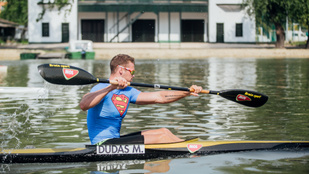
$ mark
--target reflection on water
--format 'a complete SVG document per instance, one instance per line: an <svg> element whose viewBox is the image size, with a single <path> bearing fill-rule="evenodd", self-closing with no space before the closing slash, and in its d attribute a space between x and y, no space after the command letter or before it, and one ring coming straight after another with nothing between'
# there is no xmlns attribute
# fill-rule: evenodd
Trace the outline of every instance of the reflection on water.
<svg viewBox="0 0 309 174"><path fill-rule="evenodd" d="M220 154L208 156L194 156L187 158L181 158L162 160L149 160L151 161L139 160L111 161L102 162L80 163L59 163L51 164L45 163L39 164L2 164L1 166L2 170L8 173L25 173L34 172L39 174L56 173L75 173L84 174L88 173L95 174L137 174L166 173L170 174L187 173L203 174L206 173L229 173L233 174L244 173L307 173L309 160L309 151L254 151L252 152L241 152L225 154Z"/></svg>
<svg viewBox="0 0 309 174"><path fill-rule="evenodd" d="M199 60L137 60L135 82L186 87L196 84L211 90L237 89L249 89L267 94L270 98L267 104L260 108L250 108L227 100L219 96L202 94L198 97L191 96L174 103L161 105L149 105L143 106L131 105L127 115L123 122L122 134L148 129L167 127L174 133L182 138L198 137L207 140L308 140L309 134L309 114L307 110L309 101L309 59L257 59L211 58ZM82 86L67 86L55 85L44 82L37 71L37 66L43 63L63 63L83 68L100 78L108 78L110 73L109 66L109 61L103 60L98 61L56 60L29 60L25 61L0 61L0 65L7 66L6 72L1 74L0 89L0 135L1 141L0 148L23 148L28 146L41 147L81 147L89 143L86 121L86 112L81 111L79 107L79 101L83 95L89 91L92 85ZM137 88L143 91L154 91L154 89L146 88Z"/></svg>

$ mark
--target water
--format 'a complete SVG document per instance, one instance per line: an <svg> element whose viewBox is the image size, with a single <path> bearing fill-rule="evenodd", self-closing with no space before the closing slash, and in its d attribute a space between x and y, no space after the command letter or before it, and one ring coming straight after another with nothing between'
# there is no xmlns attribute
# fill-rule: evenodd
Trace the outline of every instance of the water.
<svg viewBox="0 0 309 174"><path fill-rule="evenodd" d="M167 127L175 134L182 138L189 138L197 136L205 140L308 140L309 134L309 114L308 109L309 97L309 59L261 59L249 58L245 59L225 58L209 58L198 60L137 60L135 82L185 87L189 87L193 84L201 85L206 89L214 90L235 89L249 89L267 94L270 98L265 106L258 108L250 108L227 100L219 96L201 94L198 98L191 96L174 103L162 105L151 105L139 106L131 104L127 115L123 122L122 134L148 129ZM6 71L0 71L0 135L1 141L0 148L26 148L30 147L45 148L82 147L89 142L86 120L86 112L80 110L79 102L83 95L89 91L92 85L82 86L63 86L46 83L37 72L37 66L44 63L63 63L80 67L100 78L108 78L110 73L109 66L109 61L101 60L27 60L25 61L1 61L0 65L8 66ZM246 173L308 173L309 151L262 151L260 152L246 152L214 155L199 157L169 159L161 161L157 160L110 161L110 162L51 164L1 164L0 173L86 173L95 172L102 173L106 172L125 173ZM143 91L156 91L149 88L137 88Z"/></svg>

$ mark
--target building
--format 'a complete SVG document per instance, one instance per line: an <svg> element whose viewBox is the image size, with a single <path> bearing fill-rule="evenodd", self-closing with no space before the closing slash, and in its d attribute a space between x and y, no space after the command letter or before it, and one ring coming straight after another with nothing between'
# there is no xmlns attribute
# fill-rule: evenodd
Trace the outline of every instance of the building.
<svg viewBox="0 0 309 174"><path fill-rule="evenodd" d="M16 34L19 30L18 31L19 24L3 19L0 18L0 40L4 41L13 40L15 39Z"/></svg>
<svg viewBox="0 0 309 174"><path fill-rule="evenodd" d="M71 1L71 5L67 5L59 12L57 7L50 7L54 0L28 0L29 18L28 30L29 34L29 43L54 43L67 42L71 40L91 40L94 42L151 42L168 43L191 42L234 42L241 43L255 42L255 21L247 16L241 6L242 0L77 0ZM37 21L39 15L45 8L46 10L42 19Z"/></svg>

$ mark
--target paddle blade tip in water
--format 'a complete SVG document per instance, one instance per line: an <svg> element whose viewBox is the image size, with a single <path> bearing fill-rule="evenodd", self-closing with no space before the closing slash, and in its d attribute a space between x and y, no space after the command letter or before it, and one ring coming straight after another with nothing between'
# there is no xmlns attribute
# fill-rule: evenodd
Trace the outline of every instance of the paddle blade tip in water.
<svg viewBox="0 0 309 174"><path fill-rule="evenodd" d="M38 71L42 78L43 77L44 79L45 75L45 74L43 70L42 71L43 67L43 64L38 66Z"/></svg>
<svg viewBox="0 0 309 174"><path fill-rule="evenodd" d="M63 71L59 69L55 69L55 67L51 68L50 64L42 64L38 66L38 71L42 78L48 82L50 83L57 84L61 84L61 81L56 80L60 77L56 77L59 76L59 72ZM61 73L60 76L61 78Z"/></svg>

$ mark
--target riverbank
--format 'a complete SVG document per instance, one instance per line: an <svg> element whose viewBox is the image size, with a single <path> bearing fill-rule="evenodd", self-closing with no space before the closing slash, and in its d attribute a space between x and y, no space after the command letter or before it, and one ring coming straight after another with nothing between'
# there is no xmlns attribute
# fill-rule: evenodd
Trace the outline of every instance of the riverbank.
<svg viewBox="0 0 309 174"><path fill-rule="evenodd" d="M94 43L94 50L96 54L95 59L109 59L118 53L128 54L138 59L197 59L213 57L224 58L309 58L309 50L296 47L288 46L283 49L275 49L273 44L270 45L266 44L224 44L202 43ZM68 43L62 43L58 44L40 44L18 45L8 45L0 47L0 60L20 60L20 54L27 52L44 54L57 52L58 53L65 53L65 49L68 45Z"/></svg>

